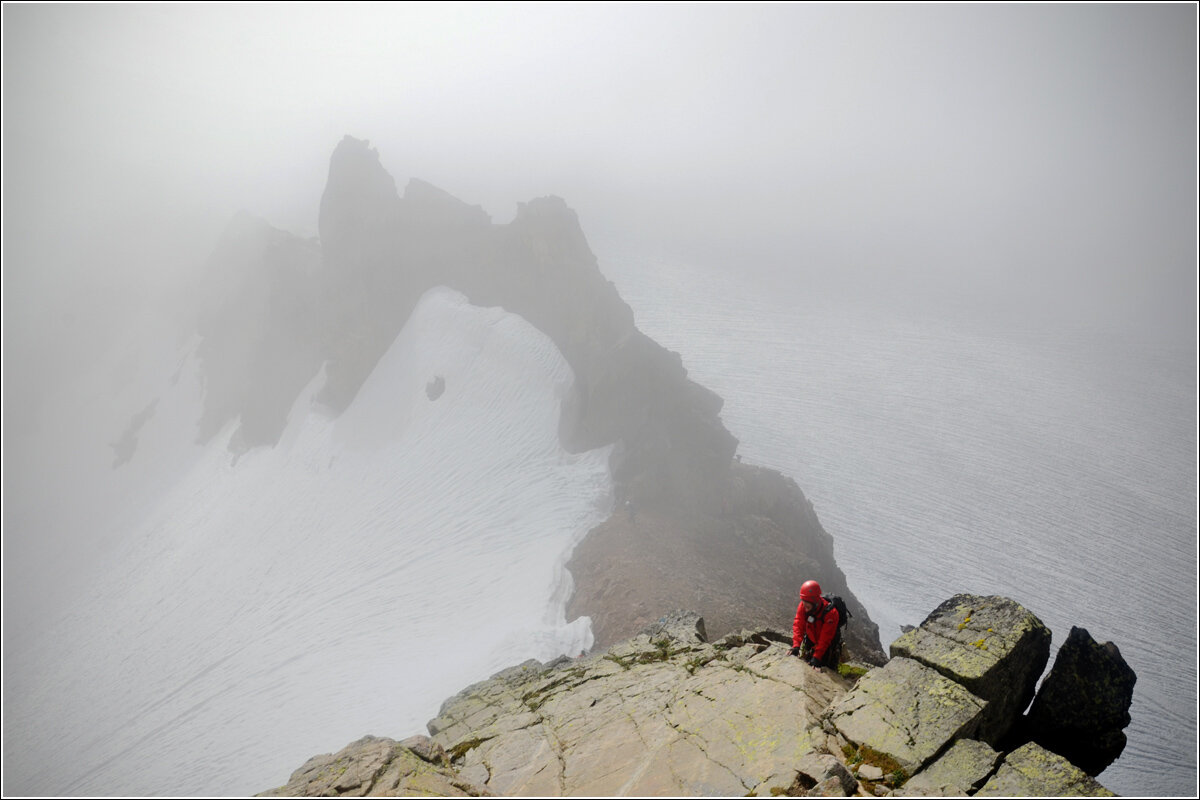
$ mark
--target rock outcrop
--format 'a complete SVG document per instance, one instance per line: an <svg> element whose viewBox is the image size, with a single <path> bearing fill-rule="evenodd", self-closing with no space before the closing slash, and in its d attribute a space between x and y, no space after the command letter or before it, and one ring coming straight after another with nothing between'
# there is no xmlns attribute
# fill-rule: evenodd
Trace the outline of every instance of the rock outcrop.
<svg viewBox="0 0 1200 800"><path fill-rule="evenodd" d="M698 630L696 615L679 615L599 655L557 663L548 668L532 663L509 670L448 700L429 726L434 741L461 757L461 773L504 795L649 795L746 794L770 778L789 784L796 775L784 772L827 739L816 723L823 708L844 687L837 675L820 675L788 656L785 646L758 633L708 644Z"/></svg>
<svg viewBox="0 0 1200 800"><path fill-rule="evenodd" d="M891 656L912 658L965 687L988 704L979 720L978 738L996 746L1016 723L1034 696L1035 688L1049 658L1051 633L1035 615L1008 598L956 595L937 607L918 628L904 634L890 646Z"/></svg>
<svg viewBox="0 0 1200 800"><path fill-rule="evenodd" d="M335 150L321 207L320 228L327 288L340 312L333 337L344 349L331 353L322 398L334 408L344 408L401 328L422 293L441 284L464 293L474 305L500 306L525 318L554 341L577 377L572 397L561 418L561 438L567 449L582 450L615 443L611 471L624 493L644 501L668 500L714 508L708 487L723 479L738 443L717 418L724 401L688 378L681 359L637 330L631 309L602 275L574 212L558 197L539 198L520 205L516 218L507 225L493 225L485 213L420 180L410 181L402 198L369 143L346 136Z"/></svg>
<svg viewBox="0 0 1200 800"><path fill-rule="evenodd" d="M691 612L675 612L602 653L543 664L533 660L508 669L449 698L428 726L431 739L414 737L401 743L367 737L337 754L310 759L275 795L437 793L448 796L466 793L531 796L770 795L848 796L901 795L1112 795L1078 766L1032 742L1000 751L977 737L993 703L919 659L948 658L952 649L976 648L974 642L944 643L928 637L911 645L912 658L898 656L858 678L812 667L789 655L788 635L772 629L745 630L708 642L703 619ZM1030 622L1003 598L972 598L973 608L1009 609L992 617L996 640L1019 641ZM1023 675L1021 662L1038 661L1037 650L997 647L992 669ZM926 623L935 628L946 615L936 613Z"/></svg>
<svg viewBox="0 0 1200 800"><path fill-rule="evenodd" d="M813 508L795 482L774 471L734 462L721 500L724 513L708 514L696 509L648 507L631 514L621 510L588 534L575 550L568 566L575 580L575 591L568 604L568 616L592 615L596 646L602 648L634 635L666 611L684 603L702 615L714 640L752 624L789 629L797 602L798 576L817 578L824 590L844 596L853 615L844 631L846 659L878 664L886 660L879 644L878 630L849 588L834 559L832 537L822 528Z"/></svg>
<svg viewBox="0 0 1200 800"><path fill-rule="evenodd" d="M1044 681L1030 709L1027 722L1028 735L1041 746L1066 758L1092 775L1098 775L1124 750L1126 739L1123 729L1131 722L1129 713L1136 676L1113 643L1098 644L1084 628L1072 627L1067 639L1058 651L1054 665Z"/></svg>
<svg viewBox="0 0 1200 800"><path fill-rule="evenodd" d="M232 419L239 422L229 446L236 454L258 445L276 443L284 430L288 411L305 385L318 374L324 355L325 307L319 282L321 251L315 243L294 236L242 212L231 222L205 267L197 292L197 331L201 338L198 353L205 384L204 410L197 429L198 441L208 441Z"/></svg>

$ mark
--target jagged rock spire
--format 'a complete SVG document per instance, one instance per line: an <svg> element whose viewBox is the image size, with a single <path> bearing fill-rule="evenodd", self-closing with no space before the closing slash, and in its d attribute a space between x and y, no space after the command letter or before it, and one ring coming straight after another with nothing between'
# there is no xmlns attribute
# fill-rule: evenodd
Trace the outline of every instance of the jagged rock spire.
<svg viewBox="0 0 1200 800"><path fill-rule="evenodd" d="M346 245L372 225L380 223L390 209L394 211L399 199L393 177L382 167L377 150L370 147L368 140L360 140L347 135L338 144L331 157L327 182L321 199L318 229L327 263L337 263Z"/></svg>

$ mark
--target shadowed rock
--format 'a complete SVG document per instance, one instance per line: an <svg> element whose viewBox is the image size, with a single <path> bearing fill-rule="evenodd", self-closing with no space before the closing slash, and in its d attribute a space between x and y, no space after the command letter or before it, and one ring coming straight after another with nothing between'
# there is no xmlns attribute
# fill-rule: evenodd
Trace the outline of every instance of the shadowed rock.
<svg viewBox="0 0 1200 800"><path fill-rule="evenodd" d="M1085 629L1073 626L1067 639L1059 650L1053 667L1035 697L1026 722L1028 732L1038 744L1065 757L1091 775L1097 775L1118 757L1127 743L1123 730L1131 721L1129 713L1136 676L1113 643L1098 644Z"/></svg>
<svg viewBox="0 0 1200 800"><path fill-rule="evenodd" d="M918 628L902 635L890 647L891 656L910 658L925 664L965 687L989 704L981 721L977 738L996 746L1019 719L1033 697L1036 685L1049 658L1051 633L1036 616L1011 599L995 596L984 597L964 594L954 596L935 609Z"/></svg>

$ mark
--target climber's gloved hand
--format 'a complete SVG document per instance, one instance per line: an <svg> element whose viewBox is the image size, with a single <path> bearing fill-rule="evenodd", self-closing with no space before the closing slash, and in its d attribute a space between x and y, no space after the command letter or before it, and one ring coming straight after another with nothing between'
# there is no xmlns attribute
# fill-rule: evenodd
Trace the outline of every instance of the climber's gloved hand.
<svg viewBox="0 0 1200 800"><path fill-rule="evenodd" d="M808 664L815 668L820 669L821 665L820 661L813 655L811 655L806 659Z"/></svg>
<svg viewBox="0 0 1200 800"><path fill-rule="evenodd" d="M792 647L790 651L790 655L794 656L798 656L800 652L800 648L797 646L793 647Z"/></svg>

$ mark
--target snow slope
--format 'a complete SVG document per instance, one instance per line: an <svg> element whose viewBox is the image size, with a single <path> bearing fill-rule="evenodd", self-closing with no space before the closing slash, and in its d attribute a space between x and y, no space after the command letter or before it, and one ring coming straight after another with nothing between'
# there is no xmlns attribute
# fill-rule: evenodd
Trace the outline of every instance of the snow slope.
<svg viewBox="0 0 1200 800"><path fill-rule="evenodd" d="M300 396L280 445L234 458L225 448L228 432L201 449L189 443L193 428L164 429L195 409L200 388L193 360L144 426L131 468L166 459L176 471L162 500L142 499L141 515L99 567L83 598L32 646L9 656L8 674L23 690L6 693L5 794L245 794L276 786L311 755L335 750L366 733L399 737L421 732L442 701L472 682L525 659L577 653L592 642L587 618L567 624L562 611L570 583L563 566L571 548L612 506L607 448L572 456L561 449L556 435L561 400L572 379L571 370L550 340L515 314L470 306L462 296L444 288L429 291L348 410L331 419L310 403L321 377ZM425 386L440 374L445 393L430 401Z"/></svg>

